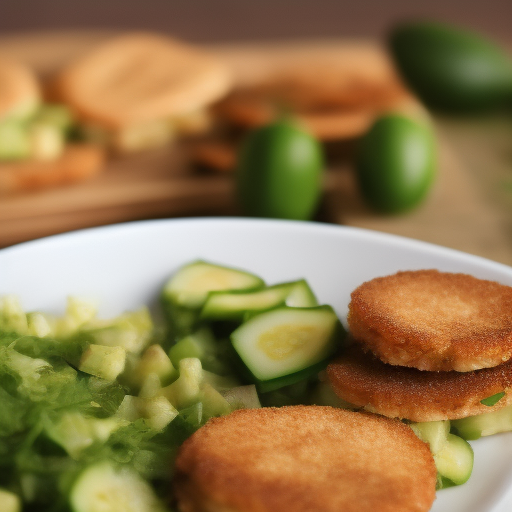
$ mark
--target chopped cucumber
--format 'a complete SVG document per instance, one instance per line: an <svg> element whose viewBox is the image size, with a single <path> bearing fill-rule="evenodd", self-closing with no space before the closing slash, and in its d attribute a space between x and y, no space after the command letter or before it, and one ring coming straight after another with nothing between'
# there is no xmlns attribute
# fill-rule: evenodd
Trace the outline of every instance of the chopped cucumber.
<svg viewBox="0 0 512 512"><path fill-rule="evenodd" d="M167 385L173 381L179 374L170 359L161 346L157 344L153 344L148 347L134 366L128 377L131 384L138 388L143 385L150 374L156 374L163 386Z"/></svg>
<svg viewBox="0 0 512 512"><path fill-rule="evenodd" d="M13 295L7 295L0 298L0 329L6 332L15 332L20 334L24 334L28 333L28 324L27 317L18 298Z"/></svg>
<svg viewBox="0 0 512 512"><path fill-rule="evenodd" d="M452 425L460 436L467 440L475 440L485 436L493 435L497 433L512 431L512 406L506 406L498 410L457 420L452 420Z"/></svg>
<svg viewBox="0 0 512 512"><path fill-rule="evenodd" d="M202 393L201 401L203 404L203 419L206 420L213 417L224 415L230 413L232 409L229 403L222 394L219 393L214 387L207 383L204 383Z"/></svg>
<svg viewBox="0 0 512 512"><path fill-rule="evenodd" d="M201 400L201 394L203 378L202 366L200 360L196 358L185 358L180 361L179 366L179 376L177 380L168 386L161 389L161 394L167 398L177 409L183 409Z"/></svg>
<svg viewBox="0 0 512 512"><path fill-rule="evenodd" d="M466 482L470 477L472 472L474 459L473 451L468 442L460 437L453 434L448 434L447 441L444 445L437 453L433 455L436 467L440 475L452 482L456 485L460 485Z"/></svg>
<svg viewBox="0 0 512 512"><path fill-rule="evenodd" d="M87 417L78 412L69 412L62 415L62 417L56 422L45 421L45 432L47 436L63 448L73 459L78 460L83 451L97 442L104 443L114 431L124 424L120 418L115 417L99 419L100 418Z"/></svg>
<svg viewBox="0 0 512 512"><path fill-rule="evenodd" d="M420 439L429 444L431 451L433 455L437 454L444 446L448 441L448 435L450 432L450 420L444 420L442 421L423 422L417 423L411 423L410 425L413 430Z"/></svg>
<svg viewBox="0 0 512 512"><path fill-rule="evenodd" d="M292 375L322 362L335 351L340 341L341 325L334 311L328 305L311 308L298 308L282 307L259 314L242 325L232 333L231 340L234 348L255 379L260 382L270 381Z"/></svg>
<svg viewBox="0 0 512 512"><path fill-rule="evenodd" d="M79 370L85 373L110 381L115 380L124 370L126 358L126 351L121 346L107 346L91 344L82 355L79 365Z"/></svg>
<svg viewBox="0 0 512 512"><path fill-rule="evenodd" d="M71 491L70 498L70 504L73 512L166 512L166 509L157 497L148 482L143 479L136 473L125 468L118 469L107 462L102 462L87 468L80 474Z"/></svg>
<svg viewBox="0 0 512 512"><path fill-rule="evenodd" d="M15 494L6 490L0 488L0 511L5 512L21 512L21 501L19 497Z"/></svg>
<svg viewBox="0 0 512 512"><path fill-rule="evenodd" d="M176 343L169 351L169 356L174 366L178 366L180 360L190 357L195 357L201 360L203 368L218 374L224 374L229 372L229 365L225 358L222 357L225 346L214 337L210 329L204 327L178 340Z"/></svg>
<svg viewBox="0 0 512 512"><path fill-rule="evenodd" d="M209 292L223 290L243 290L256 289L264 286L263 280L255 275L247 272L202 261L197 261L180 268L164 287L162 294L163 298L177 305L189 308L200 308L205 301Z"/></svg>
<svg viewBox="0 0 512 512"><path fill-rule="evenodd" d="M244 386L238 386L227 390L221 393L230 406L232 410L238 409L255 408L260 408L261 405L255 385L246 385Z"/></svg>
<svg viewBox="0 0 512 512"><path fill-rule="evenodd" d="M95 344L113 347L118 346L123 347L127 352L137 354L141 353L150 342L153 334L153 321L147 308L143 307L136 311L125 313L111 320L103 320L95 319L89 322L80 329L81 335Z"/></svg>
<svg viewBox="0 0 512 512"><path fill-rule="evenodd" d="M200 315L202 319L221 320L227 320L242 321L247 311L262 311L274 308L281 305L286 305L294 307L313 307L318 305L313 293L304 279L296 282L275 285L251 292L213 292L209 293Z"/></svg>
<svg viewBox="0 0 512 512"><path fill-rule="evenodd" d="M19 160L31 158L31 144L29 134L24 123L11 119L7 119L0 122L0 161Z"/></svg>

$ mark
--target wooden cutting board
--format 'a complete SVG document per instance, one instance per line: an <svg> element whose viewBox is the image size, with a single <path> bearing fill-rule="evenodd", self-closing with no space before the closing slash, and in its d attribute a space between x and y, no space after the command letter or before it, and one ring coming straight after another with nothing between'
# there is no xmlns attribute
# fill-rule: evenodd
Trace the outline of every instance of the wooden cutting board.
<svg viewBox="0 0 512 512"><path fill-rule="evenodd" d="M84 183L41 192L0 198L0 247L39 237L81 228L140 219L198 215L229 215L237 213L233 198L233 184L231 176L196 173L189 168L182 145L176 144L169 148L112 160L101 175ZM496 206L494 199L483 192L478 176L471 172L451 146L442 121L439 125L440 163L437 182L427 201L413 212L395 217L379 216L366 209L359 196L350 164L345 163L327 170L325 181L325 194L321 220L395 233L451 247L512 265L512 244L506 236L503 207ZM387 58L382 48L374 42L331 40L319 41L210 46L209 50L217 53L232 64L238 83L250 83L284 63L348 58L358 51L373 66L381 65ZM113 34L111 32L73 32L25 34L0 38L0 52L29 63L43 76L50 74L67 62Z"/></svg>

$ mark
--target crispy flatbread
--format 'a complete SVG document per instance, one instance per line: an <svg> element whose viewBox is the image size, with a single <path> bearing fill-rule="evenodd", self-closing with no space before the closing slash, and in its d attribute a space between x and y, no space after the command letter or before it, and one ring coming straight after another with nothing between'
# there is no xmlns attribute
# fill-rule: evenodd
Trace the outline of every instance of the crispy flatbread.
<svg viewBox="0 0 512 512"><path fill-rule="evenodd" d="M408 419L417 422L458 419L497 410L512 403L512 360L496 367L467 372L446 371L442 372L421 371L416 369L385 364L370 354L366 354L356 345L352 345L336 360L329 364L327 371L329 380L334 390L339 397L356 406L392 418ZM480 401L501 392L507 393L493 406L483 405Z"/></svg>
<svg viewBox="0 0 512 512"><path fill-rule="evenodd" d="M348 323L352 335L365 349L369 350L386 363L433 371L447 371L452 370L463 372L498 365L512 358L512 287L464 274L448 273L435 270L404 271L390 276L377 278L364 283L352 292L349 306Z"/></svg>
<svg viewBox="0 0 512 512"><path fill-rule="evenodd" d="M435 497L436 469L428 446L417 438L410 428L401 422L366 413L357 413L329 407L309 406L239 410L227 416L213 419L188 439L181 448L176 463L175 490L181 512L281 512L285 511L304 512L417 512L429 510Z"/></svg>

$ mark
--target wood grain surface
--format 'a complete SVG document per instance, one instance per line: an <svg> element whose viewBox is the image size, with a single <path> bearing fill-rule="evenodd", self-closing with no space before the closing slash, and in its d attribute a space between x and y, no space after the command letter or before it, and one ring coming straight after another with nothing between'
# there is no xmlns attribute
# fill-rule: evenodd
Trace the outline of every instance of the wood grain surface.
<svg viewBox="0 0 512 512"><path fill-rule="evenodd" d="M414 211L400 216L382 216L374 214L364 206L356 187L350 162L339 164L327 170L325 180L325 196L319 220L399 234L461 250L512 265L512 240L509 217L511 202L502 183L510 166L511 145L507 145L507 134L512 134L512 123L488 120L486 125L479 121L436 119L439 144L439 170L435 186L427 201ZM110 162L102 174L84 183L40 192L0 198L0 247L39 237L80 228L140 219L200 215L231 215L237 213L233 197L233 182L230 176L192 173L187 163L182 144L177 143L169 148L116 159ZM375 42L330 40L230 45L210 45L208 49L219 54L231 63L240 83L250 83L284 62L347 58L357 48L373 66L386 59L384 51ZM26 34L0 38L0 52L30 63L43 77L48 76L64 64L113 34L94 31ZM497 137L489 137L489 125L498 131L503 140L503 148L495 154L492 149ZM487 163L495 170L492 176L484 175L477 168Z"/></svg>

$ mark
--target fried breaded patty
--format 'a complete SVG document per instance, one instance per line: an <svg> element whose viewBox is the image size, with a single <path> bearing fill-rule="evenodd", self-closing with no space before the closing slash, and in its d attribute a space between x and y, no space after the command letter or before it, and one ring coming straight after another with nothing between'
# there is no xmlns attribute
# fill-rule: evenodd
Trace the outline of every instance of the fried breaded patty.
<svg viewBox="0 0 512 512"><path fill-rule="evenodd" d="M359 347L352 345L337 359L328 365L327 372L330 383L338 396L356 406L392 418L400 418L420 422L462 418L496 410L512 403L512 360L496 367L482 369L471 372L431 372L385 364L372 355L363 352ZM481 400L504 391L507 394L491 407L480 404Z"/></svg>
<svg viewBox="0 0 512 512"><path fill-rule="evenodd" d="M435 270L402 271L394 275L374 279L364 283L352 292L349 307L348 323L352 334L356 340L386 363L417 368L421 370L465 372L498 365L512 358L512 287L462 274L445 273Z"/></svg>
<svg viewBox="0 0 512 512"><path fill-rule="evenodd" d="M367 413L357 413L329 407L311 406L292 406L288 407L238 410L227 416L211 420L182 445L176 463L175 490L181 512L340 512L371 512L429 511L435 496L436 469L428 446L419 440L408 426L398 421Z"/></svg>

